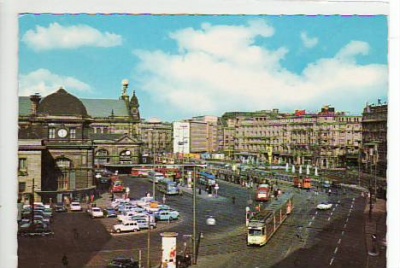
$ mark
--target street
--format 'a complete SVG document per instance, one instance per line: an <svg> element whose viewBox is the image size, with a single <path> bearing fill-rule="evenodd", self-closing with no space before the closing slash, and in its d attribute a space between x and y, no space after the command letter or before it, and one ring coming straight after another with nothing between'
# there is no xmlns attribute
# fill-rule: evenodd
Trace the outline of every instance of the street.
<svg viewBox="0 0 400 268"><path fill-rule="evenodd" d="M343 191L339 189L338 193L330 195L321 192L317 195L312 191L294 189L292 185L280 183L279 187L285 192L292 191L295 195L295 209L266 245L262 247L247 247L246 242L245 211L247 206L254 208L254 189L249 189L223 181L217 181L220 187L218 197L210 196L203 190L201 196L196 189L197 200L196 205L196 234L203 233L199 246L197 267L348 267L366 267L367 260L363 229L365 201L357 191ZM108 261L117 256L131 256L138 260L145 266L147 261L147 230L134 233L114 235L109 233L111 226L116 222L116 218L91 219L85 212L55 214L53 226L54 237L19 237L19 267L63 267L61 260L64 254L68 257L69 267L105 267ZM190 248L193 229L193 210L192 195L189 189L185 189L183 196L166 196L166 203L180 212L181 216L177 222L159 222L156 229L151 230L151 265L156 268L161 259L161 232L169 231L178 233L177 241L178 253L184 250L185 245ZM139 198L152 191L152 183L143 178L125 177L122 182L130 188L130 198ZM333 202L332 210L317 210L316 205L323 201ZM206 220L209 215L216 217L217 224L213 226L206 225ZM110 201L105 199L110 194L103 194L103 200L98 201L99 206ZM157 191L156 199L162 201L162 195ZM231 201L234 195L235 202Z"/></svg>

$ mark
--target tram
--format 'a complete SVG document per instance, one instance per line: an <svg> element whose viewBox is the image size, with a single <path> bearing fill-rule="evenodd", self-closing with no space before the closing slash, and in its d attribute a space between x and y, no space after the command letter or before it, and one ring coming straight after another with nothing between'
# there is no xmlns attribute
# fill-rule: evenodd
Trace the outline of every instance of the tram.
<svg viewBox="0 0 400 268"><path fill-rule="evenodd" d="M256 245L261 246L265 245L282 224L294 208L293 197L293 193L284 193L278 200L274 200L266 209L259 212L250 218L248 225L247 240L247 246Z"/></svg>
<svg viewBox="0 0 400 268"><path fill-rule="evenodd" d="M305 177L295 177L293 181L293 186L299 188L307 189L311 189L312 187L312 182L311 178Z"/></svg>

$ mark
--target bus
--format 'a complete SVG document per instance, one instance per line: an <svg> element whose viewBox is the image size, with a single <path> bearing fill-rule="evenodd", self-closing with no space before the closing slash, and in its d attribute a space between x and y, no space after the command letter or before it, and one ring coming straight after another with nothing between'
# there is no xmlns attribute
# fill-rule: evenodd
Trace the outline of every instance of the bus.
<svg viewBox="0 0 400 268"><path fill-rule="evenodd" d="M210 186L214 186L216 184L216 180L215 175L212 174L208 172L200 172L200 176L199 183L205 185Z"/></svg>
<svg viewBox="0 0 400 268"><path fill-rule="evenodd" d="M156 168L155 171L161 173L162 173L165 178L169 178L173 180L180 179L181 177L181 170L179 168L171 167L164 167L162 168Z"/></svg>
<svg viewBox="0 0 400 268"><path fill-rule="evenodd" d="M179 187L178 187L176 182L168 180L169 179L163 179L158 182L157 187L159 191L167 195L175 195L179 194Z"/></svg>
<svg viewBox="0 0 400 268"><path fill-rule="evenodd" d="M140 177L142 178L147 177L149 176L149 172L153 170L150 168L132 168L131 171L131 176L136 177Z"/></svg>
<svg viewBox="0 0 400 268"><path fill-rule="evenodd" d="M295 177L293 181L293 186L299 188L307 189L311 189L312 187L312 182L311 178L305 177L306 178L300 177Z"/></svg>
<svg viewBox="0 0 400 268"><path fill-rule="evenodd" d="M256 195L255 200L259 202L265 202L269 201L270 197L270 186L267 184L260 184L257 189L256 191Z"/></svg>
<svg viewBox="0 0 400 268"><path fill-rule="evenodd" d="M293 199L293 193L285 193L278 199L273 201L266 209L254 214L254 216L250 218L248 225L247 240L247 246L254 245L263 246L270 240L273 235L291 213L294 208Z"/></svg>

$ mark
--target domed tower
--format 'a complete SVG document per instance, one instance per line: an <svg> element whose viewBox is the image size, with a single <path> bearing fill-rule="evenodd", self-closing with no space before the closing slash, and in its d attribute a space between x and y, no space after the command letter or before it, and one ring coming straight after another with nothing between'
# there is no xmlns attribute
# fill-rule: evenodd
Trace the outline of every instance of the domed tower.
<svg viewBox="0 0 400 268"><path fill-rule="evenodd" d="M135 90L133 90L133 94L132 97L129 102L128 106L129 112L135 122L140 122L139 102L137 97L135 94ZM129 85L129 81L126 79L125 78L122 82L123 90L121 98L126 100L129 99L129 98L126 93Z"/></svg>

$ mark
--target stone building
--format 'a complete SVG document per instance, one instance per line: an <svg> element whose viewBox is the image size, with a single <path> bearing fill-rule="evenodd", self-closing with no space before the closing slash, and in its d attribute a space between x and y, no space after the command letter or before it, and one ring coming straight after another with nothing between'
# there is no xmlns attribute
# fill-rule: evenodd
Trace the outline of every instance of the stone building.
<svg viewBox="0 0 400 268"><path fill-rule="evenodd" d="M142 157L143 163L152 163L153 157L155 157L156 162L163 162L168 158L172 158L172 147L173 149L172 140L173 140L172 136L173 134L172 123L162 122L158 119L153 118L147 121L144 120L139 124L140 136L143 143L142 152Z"/></svg>
<svg viewBox="0 0 400 268"><path fill-rule="evenodd" d="M262 163L271 161L274 165L288 163L298 165L304 165L308 164L322 168L344 167L350 163L357 164L357 157L361 142L361 116L348 116L341 112L336 112L333 107L326 106L318 113L308 114L303 110L299 110L292 113L280 113L278 109L259 111L251 113L227 113L223 115L224 128L224 151L231 155L233 150L234 159L245 159Z"/></svg>
<svg viewBox="0 0 400 268"><path fill-rule="evenodd" d="M139 104L134 92L131 100L127 94L128 82L124 81L122 94L120 99L79 99L62 88L55 92L43 98L38 94L19 98L19 131L18 135L19 145L18 151L19 163L18 177L19 187L19 197L27 203L32 193L35 201L62 201L65 197L78 198L94 192L97 183L94 172L106 169L113 170L124 168L126 164L139 163L141 150L141 144L138 133L138 125L140 121Z"/></svg>
<svg viewBox="0 0 400 268"><path fill-rule="evenodd" d="M387 163L387 123L388 105L378 100L378 104L367 104L363 111L362 118L362 139L363 147L361 159L362 159L362 168L364 172L375 174L382 177L386 177Z"/></svg>

